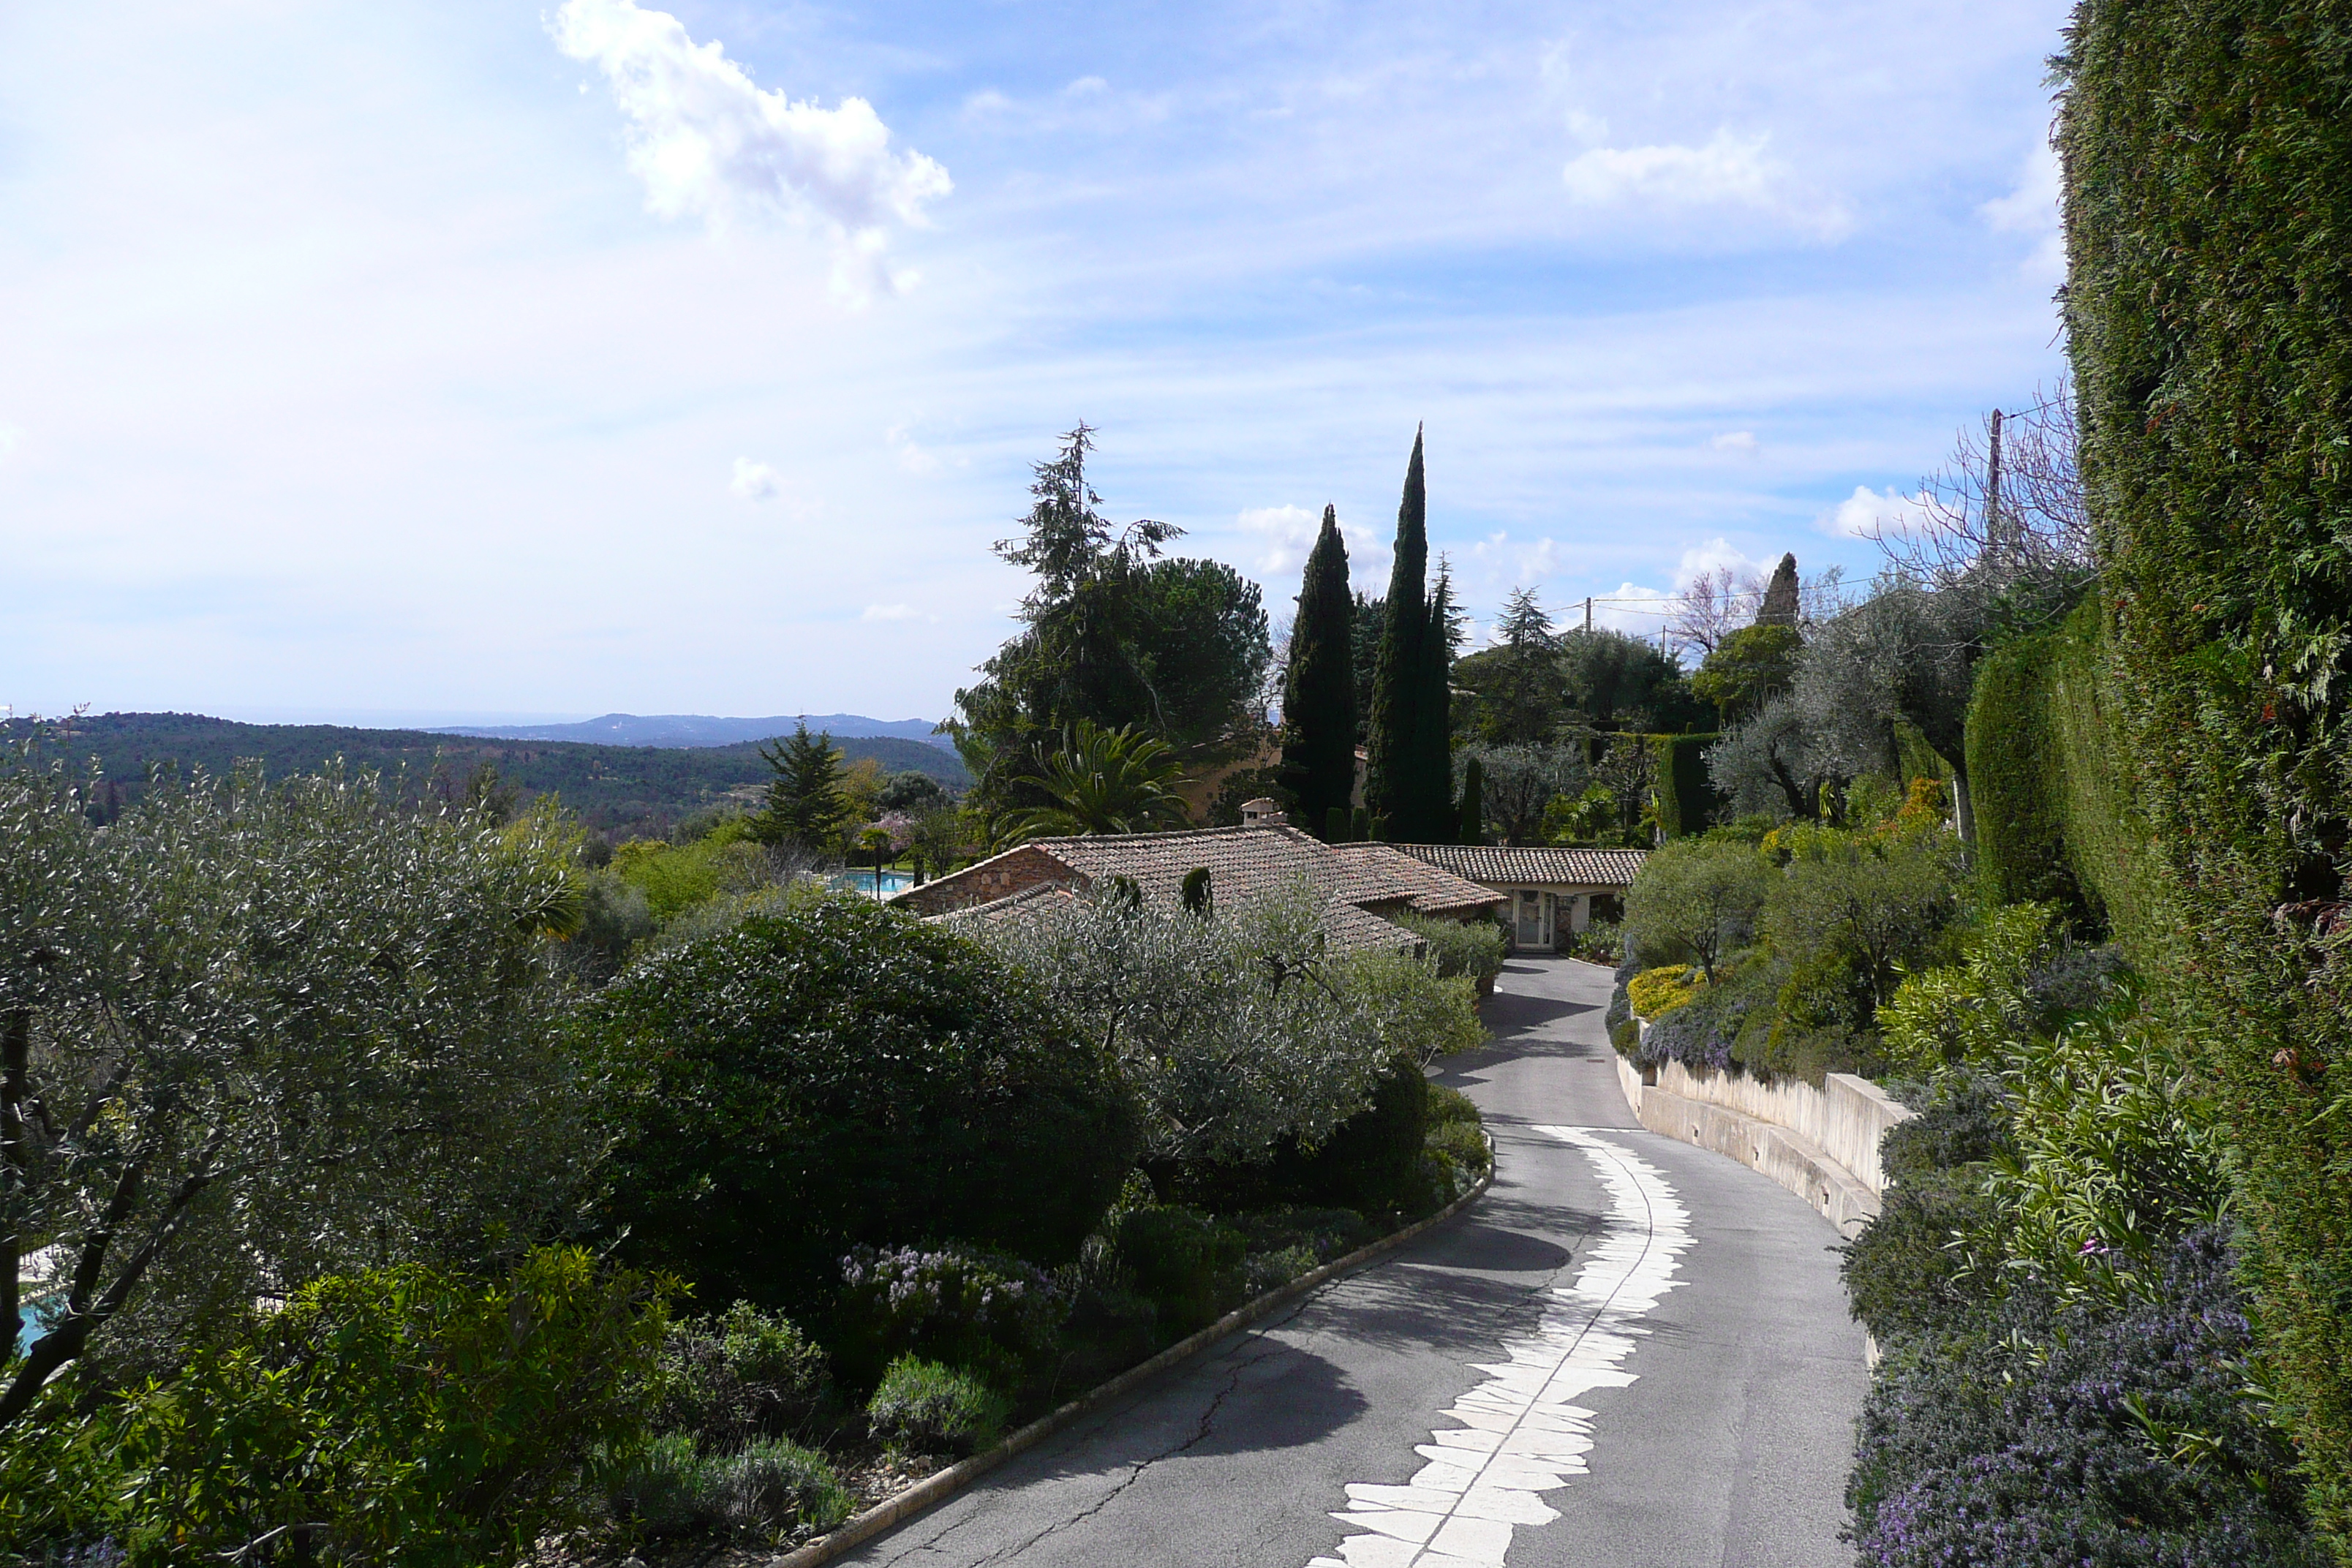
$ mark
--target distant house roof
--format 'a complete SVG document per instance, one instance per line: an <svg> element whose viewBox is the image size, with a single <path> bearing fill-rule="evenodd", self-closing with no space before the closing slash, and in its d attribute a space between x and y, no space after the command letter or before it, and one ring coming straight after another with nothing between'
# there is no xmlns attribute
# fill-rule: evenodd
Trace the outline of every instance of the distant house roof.
<svg viewBox="0 0 2352 1568"><path fill-rule="evenodd" d="M1454 876L1492 887L1502 885L1522 886L1567 885L1621 889L1629 887L1643 862L1646 851L1633 849L1598 849L1533 847L1464 846L1399 844L1394 848Z"/></svg>
<svg viewBox="0 0 2352 1568"><path fill-rule="evenodd" d="M1342 947L1398 945L1399 929L1382 916L1405 911L1459 919L1480 914L1498 901L1495 891L1381 844L1327 845L1286 824L1134 835L1095 835L1035 839L945 877L895 894L888 902L926 917L980 919L1026 913L1060 889L1086 890L1118 876L1130 879L1149 902L1174 904L1186 874L1199 868L1210 873L1213 899L1239 900L1303 881L1327 898L1326 926L1333 942Z"/></svg>

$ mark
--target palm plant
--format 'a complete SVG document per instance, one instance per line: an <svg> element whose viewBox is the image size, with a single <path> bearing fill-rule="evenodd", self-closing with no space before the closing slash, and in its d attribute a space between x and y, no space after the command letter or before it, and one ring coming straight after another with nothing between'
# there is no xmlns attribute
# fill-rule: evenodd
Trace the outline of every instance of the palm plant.
<svg viewBox="0 0 2352 1568"><path fill-rule="evenodd" d="M1045 760L1042 772L1019 781L1045 794L1053 804L1016 813L1007 824L1007 837L1015 840L1055 835L1147 832L1181 823L1187 807L1172 787L1181 769L1172 749L1163 742L1128 727L1108 731L1085 719L1066 734L1062 749Z"/></svg>

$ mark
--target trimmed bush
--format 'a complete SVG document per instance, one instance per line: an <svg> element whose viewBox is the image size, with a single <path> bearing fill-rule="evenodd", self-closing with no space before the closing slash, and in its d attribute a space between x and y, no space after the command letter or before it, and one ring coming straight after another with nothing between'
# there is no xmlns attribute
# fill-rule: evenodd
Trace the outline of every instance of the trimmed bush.
<svg viewBox="0 0 2352 1568"><path fill-rule="evenodd" d="M967 1240L1050 1263L1071 1256L1114 1197L1138 1142L1135 1110L1115 1066L997 960L952 934L858 898L806 900L646 963L585 1005L579 1026L584 1047L609 1073L615 1142L605 1220L629 1256L683 1274L706 1300L741 1299L811 1317L823 1314L850 1247Z"/></svg>
<svg viewBox="0 0 2352 1568"><path fill-rule="evenodd" d="M876 1438L904 1451L968 1455L996 1443L1012 1411L1012 1402L973 1374L904 1354L890 1364L866 1408Z"/></svg>
<svg viewBox="0 0 2352 1568"><path fill-rule="evenodd" d="M1659 826L1667 839L1704 831L1725 804L1710 780L1706 763L1706 751L1721 738L1717 733L1657 735L1643 737L1654 757L1658 779L1655 794Z"/></svg>
<svg viewBox="0 0 2352 1568"><path fill-rule="evenodd" d="M2000 903L2044 903L2061 910L2077 925L2092 924L2095 911L2073 868L2066 844L2062 759L2051 713L2050 676L2059 637L2045 634L2016 639L1991 651L1979 666L1966 728L1968 769L1978 858L1989 893Z"/></svg>
<svg viewBox="0 0 2352 1568"><path fill-rule="evenodd" d="M1117 1261L1131 1276L1137 1291L1153 1303L1168 1338L1180 1338L1206 1326L1239 1303L1244 1284L1242 1267L1248 1242L1241 1232L1192 1207L1154 1205L1128 1211L1120 1217L1115 1237Z"/></svg>

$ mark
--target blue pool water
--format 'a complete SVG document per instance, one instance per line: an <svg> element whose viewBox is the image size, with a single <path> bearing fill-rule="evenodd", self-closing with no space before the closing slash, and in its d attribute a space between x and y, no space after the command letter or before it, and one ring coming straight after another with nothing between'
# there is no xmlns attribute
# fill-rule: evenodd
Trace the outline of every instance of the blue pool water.
<svg viewBox="0 0 2352 1568"><path fill-rule="evenodd" d="M915 879L910 872L886 869L878 873L870 869L856 869L842 873L833 879L835 886L877 897L887 897L914 885Z"/></svg>

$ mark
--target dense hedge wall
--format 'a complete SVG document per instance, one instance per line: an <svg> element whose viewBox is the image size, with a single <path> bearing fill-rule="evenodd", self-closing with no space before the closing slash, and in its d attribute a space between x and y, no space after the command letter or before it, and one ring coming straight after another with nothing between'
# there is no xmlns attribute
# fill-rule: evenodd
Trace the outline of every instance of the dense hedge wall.
<svg viewBox="0 0 2352 1568"><path fill-rule="evenodd" d="M1991 651L1979 667L1966 727L1967 763L1973 797L1977 852L1990 894L2002 903L2049 901L2068 911L2078 923L2089 923L2095 916L2069 860L2064 826L2061 757L2051 715L2053 663L2058 637L2053 633L2016 639Z"/></svg>
<svg viewBox="0 0 2352 1568"><path fill-rule="evenodd" d="M2251 1269L2285 1416L2304 1450L2315 1518L2352 1556L2352 999L2342 881L2352 820L2352 34L2342 5L2308 0L2084 0L2069 34L2061 127L2070 258L2065 310L2081 405L2084 474L2101 541L2118 699L2115 717L2169 875L2178 880L2187 962L2172 973L2240 1160L2240 1214L2252 1237Z"/></svg>
<svg viewBox="0 0 2352 1568"><path fill-rule="evenodd" d="M1665 837L1703 831L1709 825L1722 803L1710 780L1706 764L1706 750L1721 737L1714 733L1699 734L1664 734L1648 737L1656 768L1659 818Z"/></svg>

